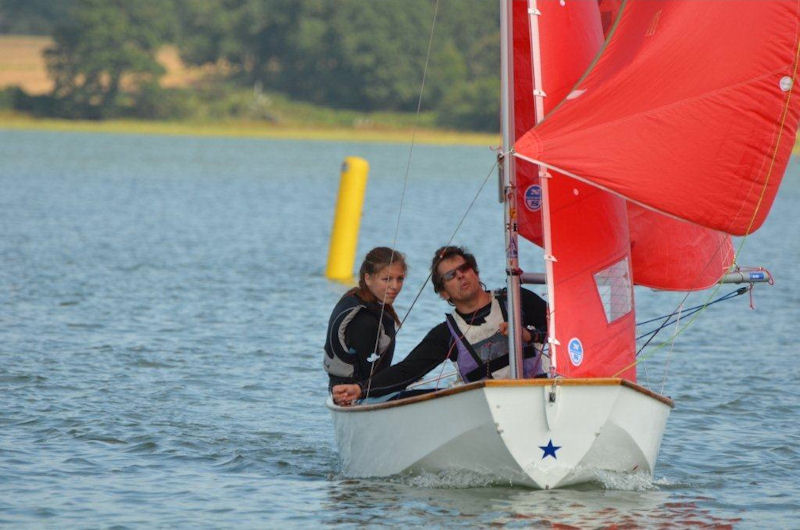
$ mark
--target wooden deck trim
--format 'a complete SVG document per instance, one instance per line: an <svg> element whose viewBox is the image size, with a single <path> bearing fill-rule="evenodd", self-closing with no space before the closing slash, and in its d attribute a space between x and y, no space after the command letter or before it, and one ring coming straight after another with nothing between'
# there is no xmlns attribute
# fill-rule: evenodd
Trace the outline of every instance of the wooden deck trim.
<svg viewBox="0 0 800 530"><path fill-rule="evenodd" d="M398 407L444 397L486 387L553 386L623 386L657 400L674 409L674 400L656 393L638 384L619 378L591 378L569 379L565 378L543 379L495 380L486 380L453 387L430 393L387 402L343 407L334 404L329 400L328 407L339 412L363 412Z"/></svg>

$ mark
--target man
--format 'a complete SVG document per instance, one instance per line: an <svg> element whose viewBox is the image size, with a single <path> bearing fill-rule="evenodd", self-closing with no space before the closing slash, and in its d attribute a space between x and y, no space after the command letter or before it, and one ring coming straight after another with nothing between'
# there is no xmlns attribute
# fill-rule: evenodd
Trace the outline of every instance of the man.
<svg viewBox="0 0 800 530"><path fill-rule="evenodd" d="M507 378L509 365L505 292L487 292L480 281L478 268L474 256L461 247L447 246L437 250L431 263L431 275L434 291L455 308L454 312L446 315L446 320L432 329L404 360L367 380L352 384L335 385L332 389L333 401L341 405L349 405L361 398L382 396L405 389L410 384L418 380L439 364L448 359L456 362L462 380L469 382L490 378ZM521 303L524 377L544 376L541 367L541 349L535 349L534 342L543 342L547 309L545 301L530 291L521 288Z"/></svg>

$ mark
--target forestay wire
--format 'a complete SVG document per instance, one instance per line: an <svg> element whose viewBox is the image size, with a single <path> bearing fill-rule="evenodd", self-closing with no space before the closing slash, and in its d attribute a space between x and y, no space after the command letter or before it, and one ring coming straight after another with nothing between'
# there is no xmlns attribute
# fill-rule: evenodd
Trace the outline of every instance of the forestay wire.
<svg viewBox="0 0 800 530"><path fill-rule="evenodd" d="M497 158L494 163L481 183L472 200L465 210L445 246L450 246L454 240L469 213L481 194L486 184L498 165ZM433 272L429 270L428 275L421 285L411 304L402 319L398 328L398 333L408 316L430 280ZM458 373L456 372L444 374L444 364L439 375L434 378L416 383L412 386L417 386L421 384L436 381L438 386L438 382L445 378Z"/></svg>
<svg viewBox="0 0 800 530"><path fill-rule="evenodd" d="M390 268L394 260L395 252L408 181L415 143L416 132L418 127L422 104L425 85L430 59L438 12L439 0L435 0L434 5L434 10L431 25L419 93L414 122L412 128L409 150L403 180L403 185L398 208L397 219L391 246L392 250L389 266ZM381 303L381 309L377 331L373 351L378 353L378 347L380 340L383 315L385 310L386 293L384 290L384 297ZM377 364L377 360L371 363L368 381L368 387L366 393L368 396L375 365ZM405 315L399 326L402 327L402 323L405 319ZM382 357L382 353L378 355Z"/></svg>
<svg viewBox="0 0 800 530"><path fill-rule="evenodd" d="M449 246L454 240L465 220L484 188L489 179L497 167L498 162L496 160L482 181L479 187L469 205L468 205L445 246ZM431 278L431 271L429 271L428 275L420 287L411 305L401 320L400 327L402 326L422 292Z"/></svg>

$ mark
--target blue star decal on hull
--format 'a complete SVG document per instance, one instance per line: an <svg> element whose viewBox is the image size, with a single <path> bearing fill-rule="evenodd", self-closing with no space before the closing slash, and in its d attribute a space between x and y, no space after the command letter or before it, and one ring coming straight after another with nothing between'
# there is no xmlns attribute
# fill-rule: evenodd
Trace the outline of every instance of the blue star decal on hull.
<svg viewBox="0 0 800 530"><path fill-rule="evenodd" d="M556 452L558 450L562 447L560 446L554 446L551 438L546 446L538 446L543 452L542 460L548 456L552 456L555 459L557 459Z"/></svg>

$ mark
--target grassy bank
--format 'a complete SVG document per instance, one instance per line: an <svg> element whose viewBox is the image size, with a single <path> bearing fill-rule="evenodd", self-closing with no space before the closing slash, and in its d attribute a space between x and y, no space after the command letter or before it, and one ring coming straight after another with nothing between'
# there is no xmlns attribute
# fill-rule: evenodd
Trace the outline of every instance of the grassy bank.
<svg viewBox="0 0 800 530"><path fill-rule="evenodd" d="M261 122L245 121L160 121L126 120L91 121L47 119L40 119L13 113L0 113L0 129L65 131L140 134L215 136L286 139L326 140L366 142L410 143L413 137L415 143L449 145L479 145L495 146L500 144L500 135L426 129L398 128L379 127L363 128L324 126L276 125Z"/></svg>
<svg viewBox="0 0 800 530"><path fill-rule="evenodd" d="M415 143L441 145L477 145L496 146L501 144L500 135L428 129L417 129L415 133L412 128L388 129L365 129L341 127L285 126L243 121L213 122L158 122L138 120L82 121L32 118L28 116L0 111L0 129L65 131L140 134L214 136L331 141L406 143L410 143L413 137ZM793 149L793 155L800 155L800 134Z"/></svg>

